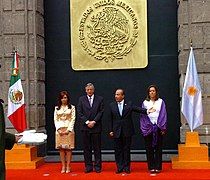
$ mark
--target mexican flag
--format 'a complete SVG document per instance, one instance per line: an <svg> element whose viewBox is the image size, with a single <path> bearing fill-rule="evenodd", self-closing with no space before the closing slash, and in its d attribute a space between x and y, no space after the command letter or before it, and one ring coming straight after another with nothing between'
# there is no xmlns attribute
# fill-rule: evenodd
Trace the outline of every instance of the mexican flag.
<svg viewBox="0 0 210 180"><path fill-rule="evenodd" d="M14 127L18 132L21 132L25 130L27 126L26 121L25 106L24 99L24 95L20 77L19 68L19 55L15 51L13 58L12 69L12 73L10 81L10 85L8 95L8 112L7 116L9 120L10 120Z"/></svg>

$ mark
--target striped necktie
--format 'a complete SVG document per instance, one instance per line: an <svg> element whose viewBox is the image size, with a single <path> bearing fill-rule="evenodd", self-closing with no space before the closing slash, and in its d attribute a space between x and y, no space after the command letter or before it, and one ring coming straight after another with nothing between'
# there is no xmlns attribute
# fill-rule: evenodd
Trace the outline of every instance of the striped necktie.
<svg viewBox="0 0 210 180"><path fill-rule="evenodd" d="M92 97L87 98L89 99L89 102L91 108L92 106Z"/></svg>

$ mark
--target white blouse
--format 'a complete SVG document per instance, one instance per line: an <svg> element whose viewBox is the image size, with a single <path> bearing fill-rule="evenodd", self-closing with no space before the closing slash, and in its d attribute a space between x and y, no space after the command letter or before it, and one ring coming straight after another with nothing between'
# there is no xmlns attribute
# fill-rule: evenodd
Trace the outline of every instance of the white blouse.
<svg viewBox="0 0 210 180"><path fill-rule="evenodd" d="M144 106L147 110L151 108L154 108L156 111L152 113L149 113L148 116L150 120L152 123L153 124L157 124L157 122L159 114L161 108L162 100L160 97L159 99L155 101L150 101L152 100L148 101L146 99L143 103Z"/></svg>
<svg viewBox="0 0 210 180"><path fill-rule="evenodd" d="M54 114L54 122L56 130L57 135L58 133L58 129L63 127L67 127L67 131L68 130L72 132L74 131L74 127L76 115L75 115L76 113L75 106L71 105L71 109L68 108L68 106L64 107L62 107L58 110L57 111L58 106L55 107Z"/></svg>

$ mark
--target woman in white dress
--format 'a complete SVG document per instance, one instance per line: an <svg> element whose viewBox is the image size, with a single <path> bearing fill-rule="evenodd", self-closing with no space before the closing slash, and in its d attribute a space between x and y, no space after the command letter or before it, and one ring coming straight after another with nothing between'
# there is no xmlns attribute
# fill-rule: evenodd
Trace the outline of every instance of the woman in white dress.
<svg viewBox="0 0 210 180"><path fill-rule="evenodd" d="M70 99L69 95L67 91L61 91L59 95L58 100L58 104L55 108L54 113L54 122L56 130L55 133L55 142L56 149L59 149L60 153L60 157L62 165L61 173L68 173L71 171L70 166L70 164L72 156L72 149L74 149L75 136L74 132L75 116L75 106L71 105L70 103Z"/></svg>

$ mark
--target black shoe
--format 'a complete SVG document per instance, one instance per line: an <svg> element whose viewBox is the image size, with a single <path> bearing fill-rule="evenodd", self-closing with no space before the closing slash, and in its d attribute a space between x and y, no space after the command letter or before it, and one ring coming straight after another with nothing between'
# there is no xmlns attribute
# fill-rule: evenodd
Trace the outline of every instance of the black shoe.
<svg viewBox="0 0 210 180"><path fill-rule="evenodd" d="M101 173L101 170L95 170L96 173Z"/></svg>
<svg viewBox="0 0 210 180"><path fill-rule="evenodd" d="M127 174L130 174L130 170L125 170L126 175Z"/></svg>
<svg viewBox="0 0 210 180"><path fill-rule="evenodd" d="M162 171L157 169L156 168L155 173L160 173Z"/></svg>
<svg viewBox="0 0 210 180"><path fill-rule="evenodd" d="M119 174L123 172L123 170L118 170L114 173Z"/></svg>
<svg viewBox="0 0 210 180"><path fill-rule="evenodd" d="M156 170L154 169L150 169L152 170L149 170L151 174L157 173L156 172Z"/></svg>
<svg viewBox="0 0 210 180"><path fill-rule="evenodd" d="M89 173L93 171L92 169L85 169L85 173Z"/></svg>

